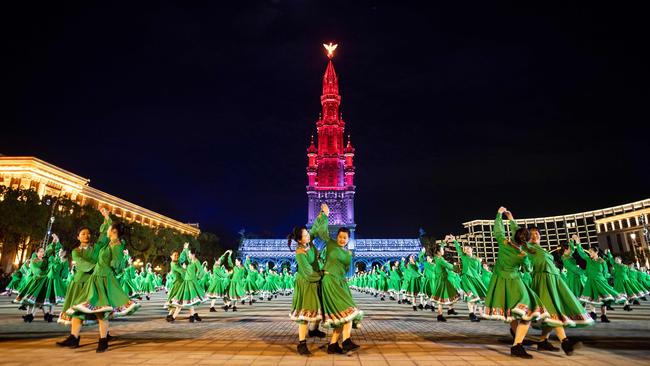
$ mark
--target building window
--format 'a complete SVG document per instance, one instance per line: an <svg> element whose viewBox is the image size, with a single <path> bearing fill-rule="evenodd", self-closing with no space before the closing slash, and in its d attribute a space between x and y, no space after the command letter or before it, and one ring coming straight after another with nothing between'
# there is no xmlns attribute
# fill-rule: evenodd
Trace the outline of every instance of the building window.
<svg viewBox="0 0 650 366"><path fill-rule="evenodd" d="M606 237L607 245L610 251L614 252L611 241L611 237L609 235L607 236Z"/></svg>
<svg viewBox="0 0 650 366"><path fill-rule="evenodd" d="M624 253L623 247L621 241L621 234L619 233L620 234L616 234L616 239L618 248L620 253Z"/></svg>

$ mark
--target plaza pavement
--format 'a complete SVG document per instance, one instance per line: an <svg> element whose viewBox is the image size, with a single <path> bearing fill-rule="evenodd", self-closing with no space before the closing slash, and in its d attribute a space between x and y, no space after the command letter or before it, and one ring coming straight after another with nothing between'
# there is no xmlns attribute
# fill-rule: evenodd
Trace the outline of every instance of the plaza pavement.
<svg viewBox="0 0 650 366"><path fill-rule="evenodd" d="M186 313L182 313L174 324L163 320L166 313L162 308L164 294L158 293L149 301L143 301L142 309L132 316L111 322L111 334L116 337L105 354L96 354L97 326L83 328L80 348L73 350L56 347L53 343L67 336L67 327L53 323L45 323L39 312L33 323L23 323L20 312L7 296L0 299L0 365L23 365L28 364L69 366L74 365L230 365L280 365L284 366L303 365L368 365L372 366L393 365L554 365L621 366L650 365L650 302L643 302L631 312L623 312L621 305L610 313L611 324L597 323L594 327L568 330L570 335L583 341L584 347L569 357L561 353L539 352L529 349L535 359L528 361L509 357L510 338L505 324L495 321L469 322L464 304L457 304L458 316L450 316L447 323L437 323L431 311L413 311L411 307L377 299L368 295L355 293L359 307L367 313L361 329L352 331L353 340L362 346L360 351L349 356L326 354L326 340L309 339L309 348L315 355L307 358L296 355L297 328L288 318L291 296L281 296L271 301L259 301L252 306L240 305L238 312L208 312L209 304L198 308L204 322L189 324ZM533 338L538 332L533 330L530 334Z"/></svg>

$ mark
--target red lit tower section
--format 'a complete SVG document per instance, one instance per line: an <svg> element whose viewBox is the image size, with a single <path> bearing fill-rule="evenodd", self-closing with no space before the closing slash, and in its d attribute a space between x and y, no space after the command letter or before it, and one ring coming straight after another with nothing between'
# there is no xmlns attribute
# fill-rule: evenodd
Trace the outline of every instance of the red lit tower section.
<svg viewBox="0 0 650 366"><path fill-rule="evenodd" d="M339 111L341 100L337 75L332 62L333 50L336 46L331 45L324 45L328 51L329 60L323 78L323 86L321 98L322 111L319 118L316 122L317 132L317 143L312 136L310 145L307 150L308 162L307 172L308 180L307 190L308 202L308 226L311 226L314 220L320 211L320 206L324 201L330 208L330 227L333 233L340 227L350 228L353 239L356 225L354 219L354 196L355 192L354 179L355 169L353 160L355 151L348 135L347 144L344 144L344 137L345 123Z"/></svg>

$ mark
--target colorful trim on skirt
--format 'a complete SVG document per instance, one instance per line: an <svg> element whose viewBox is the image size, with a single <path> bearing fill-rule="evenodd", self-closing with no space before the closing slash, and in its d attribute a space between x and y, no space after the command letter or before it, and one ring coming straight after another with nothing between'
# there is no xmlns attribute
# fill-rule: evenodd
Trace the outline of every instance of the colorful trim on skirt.
<svg viewBox="0 0 650 366"><path fill-rule="evenodd" d="M336 314L324 314L324 321L323 325L331 327L337 327L348 322L353 321L356 325L360 322L363 317L364 312L355 307L351 307Z"/></svg>
<svg viewBox="0 0 650 366"><path fill-rule="evenodd" d="M531 321L545 319L551 315L542 307L538 307L531 311L527 305L521 303L511 309L495 308L486 307L481 315L483 318L491 320L501 320L506 322L510 322L516 320L520 320Z"/></svg>
<svg viewBox="0 0 650 366"><path fill-rule="evenodd" d="M296 309L291 312L289 316L292 321L301 322L305 322L318 321L323 319L322 314L320 310L315 311L305 310L300 309L300 310Z"/></svg>

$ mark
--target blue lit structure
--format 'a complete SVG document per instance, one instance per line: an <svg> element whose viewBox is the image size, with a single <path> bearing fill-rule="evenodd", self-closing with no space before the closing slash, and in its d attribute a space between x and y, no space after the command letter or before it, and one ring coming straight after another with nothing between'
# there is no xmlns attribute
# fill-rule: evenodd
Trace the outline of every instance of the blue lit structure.
<svg viewBox="0 0 650 366"><path fill-rule="evenodd" d="M357 239L352 241L348 244L348 248L353 251L353 263L349 274L352 275L358 264L363 264L367 269L371 268L373 264L383 265L386 261L395 261L412 254L416 254L420 251L421 247L419 239ZM287 239L243 239L239 248L239 253L242 258L249 256L253 262L256 262L263 267L270 263L272 267L276 266L281 267L287 263L294 272L296 268L295 253L287 248Z"/></svg>

